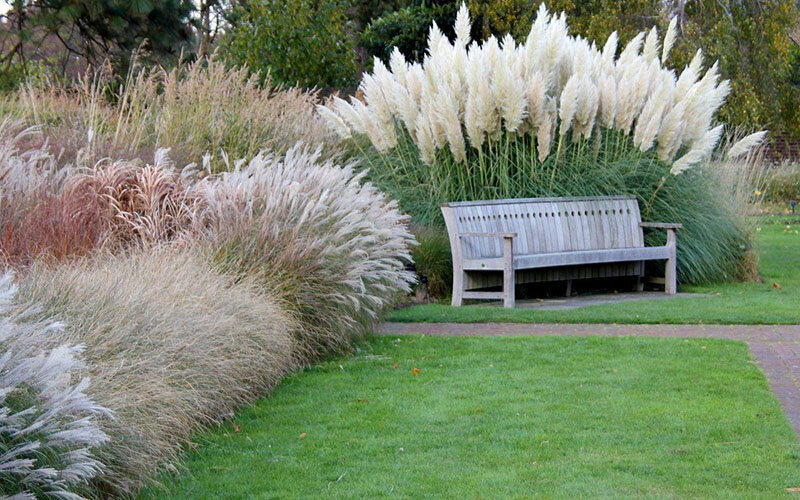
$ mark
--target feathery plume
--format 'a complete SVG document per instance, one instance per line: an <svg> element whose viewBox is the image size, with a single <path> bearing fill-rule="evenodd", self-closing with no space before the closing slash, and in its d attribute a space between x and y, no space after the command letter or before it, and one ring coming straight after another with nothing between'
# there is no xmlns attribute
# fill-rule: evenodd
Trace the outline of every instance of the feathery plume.
<svg viewBox="0 0 800 500"><path fill-rule="evenodd" d="M666 64L667 59L676 39L677 35L677 16L673 16L670 21L668 28L663 41L663 46L662 50L661 61L662 65Z"/></svg>
<svg viewBox="0 0 800 500"><path fill-rule="evenodd" d="M726 158L735 159L745 155L755 148L761 145L767 135L767 131L761 131L749 135L736 142L727 152Z"/></svg>
<svg viewBox="0 0 800 500"><path fill-rule="evenodd" d="M571 127L577 108L577 100L580 87L580 80L577 75L573 75L566 84L560 98L559 116L560 122L559 134L563 136L568 132Z"/></svg>
<svg viewBox="0 0 800 500"><path fill-rule="evenodd" d="M693 146L691 150L673 164L670 170L670 173L677 176L699 163L711 155L721 135L723 129L723 125L719 125L705 133L701 139Z"/></svg>
<svg viewBox="0 0 800 500"><path fill-rule="evenodd" d="M456 41L463 47L467 47L471 40L470 34L471 28L471 22L468 9L465 2L462 3L457 13L455 24Z"/></svg>

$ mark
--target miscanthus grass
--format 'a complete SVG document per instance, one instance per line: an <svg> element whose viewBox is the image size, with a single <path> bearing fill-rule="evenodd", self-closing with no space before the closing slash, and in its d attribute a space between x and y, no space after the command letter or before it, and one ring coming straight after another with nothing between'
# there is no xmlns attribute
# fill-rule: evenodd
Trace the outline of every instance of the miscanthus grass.
<svg viewBox="0 0 800 500"><path fill-rule="evenodd" d="M87 395L90 383L82 357L85 346L74 343L53 344L50 339L63 333L64 327L61 323L39 321L31 318L37 311L19 309L12 272L0 274L0 496L18 499L49 498L78 499L89 491L88 484L103 471L103 465L94 455L109 439L97 420L112 418L111 413Z"/></svg>
<svg viewBox="0 0 800 500"><path fill-rule="evenodd" d="M103 419L100 427L110 439L92 453L104 467L92 486L95 497L130 496L160 472L178 468L183 447L191 445L192 433L229 417L234 411L269 393L285 374L295 368L297 345L292 334L298 327L275 293L248 280L236 280L217 272L200 253L189 249L151 248L113 256L108 254L51 267L40 263L26 270L19 283L19 304L31 308L31 319L42 322L56 317L64 320L64 328L49 331L32 355L47 357L48 350L63 345L82 345L82 359L93 379L90 388L82 387L97 403L113 411L114 419Z"/></svg>
<svg viewBox="0 0 800 500"><path fill-rule="evenodd" d="M267 287L277 290L304 323L297 333L306 351L306 358L348 345L349 341L365 333L391 304L396 294L409 291L414 278L406 269L413 238L407 227L407 217L398 210L396 202L388 199L370 183L363 182L364 174L355 172L353 163L342 166L321 158L321 152L297 145L282 156L260 154L249 160L220 168L224 173L203 179L196 187L199 202L194 213L198 242L209 250L222 271L254 278Z"/></svg>
<svg viewBox="0 0 800 500"><path fill-rule="evenodd" d="M690 65L677 72L665 64L678 32L674 19L662 40L655 28L639 35L620 48L616 32L601 46L569 33L565 14L550 14L542 4L526 39L518 42L509 35L480 42L470 40L470 18L463 4L456 19L455 40L448 40L435 24L430 28L427 54L421 63L410 63L395 49L387 66L376 59L374 72L363 76L360 86L363 99L335 100L317 109L341 139L360 146L370 180L400 200L401 207L426 224L441 224L438 204L449 201L542 196L568 196L598 194L636 194L648 220L678 221L687 226L679 242L680 278L685 281L706 281L740 274L731 263L740 260L749 247L748 234L727 229L740 226L741 210L724 201L730 186L721 186L714 166L725 154L716 153L724 127L713 118L729 91L729 83L721 79L717 63L704 71L702 51L698 51ZM758 133L743 140L730 151L729 158L744 157L761 143L764 134Z"/></svg>
<svg viewBox="0 0 800 500"><path fill-rule="evenodd" d="M324 154L333 156L342 152L333 139L335 135L325 127L324 120L314 112L314 105L319 102L318 92L269 84L258 85L259 75L253 75L245 68L230 68L221 60L211 57L182 63L173 68L143 67L134 63L130 72L121 80L106 67L89 72L68 88L58 85L37 86L24 85L17 92L0 96L0 113L39 127L62 165L67 163L91 165L105 158L150 161L159 148L171 148L172 159L181 168L190 163L200 164L204 155L220 156L224 152L234 158L251 157L265 148L282 154L299 141L310 144L327 144Z"/></svg>

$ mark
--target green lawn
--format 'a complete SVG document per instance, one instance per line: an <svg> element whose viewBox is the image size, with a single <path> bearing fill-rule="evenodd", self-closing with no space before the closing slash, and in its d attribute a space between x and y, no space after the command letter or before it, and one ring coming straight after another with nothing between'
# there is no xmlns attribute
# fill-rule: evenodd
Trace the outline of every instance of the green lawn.
<svg viewBox="0 0 800 500"><path fill-rule="evenodd" d="M769 498L789 495L786 489L800 486L800 447L764 378L750 358L745 344L734 341L632 338L484 338L383 337L364 343L354 355L324 363L286 379L271 396L246 410L225 427L198 437L199 449L188 453L185 473L163 479L167 490L146 490L144 498L375 498L506 498L549 497Z"/></svg>
<svg viewBox="0 0 800 500"><path fill-rule="evenodd" d="M800 324L800 234L800 223L795 219L794 224L764 224L756 236L756 244L760 259L760 271L765 283L729 283L698 287L681 287L680 291L710 294L710 296L684 298L680 297L669 300L646 300L591 306L571 310L541 311L520 308L510 309L474 305L457 308L442 304L421 305L395 311L389 316L388 321L409 322L511 322L620 323L713 323L736 324Z"/></svg>

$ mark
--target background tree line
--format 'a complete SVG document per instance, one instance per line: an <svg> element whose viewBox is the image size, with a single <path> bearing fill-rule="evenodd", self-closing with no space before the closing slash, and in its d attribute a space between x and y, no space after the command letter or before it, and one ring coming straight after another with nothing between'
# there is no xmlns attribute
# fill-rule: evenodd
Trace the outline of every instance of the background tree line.
<svg viewBox="0 0 800 500"><path fill-rule="evenodd" d="M71 81L88 68L109 61L117 75L125 75L135 50L143 64L174 65L176 61L214 53L233 65L246 65L274 83L312 87L347 87L356 85L361 71L370 67L373 56L386 59L395 45L409 58L422 60L429 25L434 21L449 35L459 1L419 0L7 0L6 11L0 14L0 88L11 89L26 79ZM565 11L574 32L602 44L611 32L618 31L623 44L640 31L656 24L663 32L672 16L679 18L680 34L670 62L678 70L687 64L700 46L710 62L718 59L723 76L732 80L732 93L722 111L724 121L750 127L764 127L796 138L800 134L800 10L794 1L745 0L551 0L546 3L551 11ZM467 0L475 22L473 38L480 40L492 34L510 33L520 40L526 36L540 0Z"/></svg>

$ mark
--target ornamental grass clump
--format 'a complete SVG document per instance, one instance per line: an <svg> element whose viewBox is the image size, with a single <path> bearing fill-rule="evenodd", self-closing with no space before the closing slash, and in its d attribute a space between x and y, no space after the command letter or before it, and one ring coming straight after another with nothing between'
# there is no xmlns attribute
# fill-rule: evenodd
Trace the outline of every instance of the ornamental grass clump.
<svg viewBox="0 0 800 500"><path fill-rule="evenodd" d="M195 212L195 231L200 244L209 249L212 258L223 272L254 279L279 295L302 322L296 333L304 352L298 354L305 360L342 347L369 330L384 309L390 306L396 294L409 291L414 278L406 269L413 237L407 229L406 218L397 208L396 202L389 200L371 184L363 181L364 174L355 174L353 163L340 167L330 160L323 160L319 149L313 151L298 144L282 156L259 154L246 163L240 162L220 168L224 173L203 179L196 187L200 201Z"/></svg>
<svg viewBox="0 0 800 500"><path fill-rule="evenodd" d="M76 193L61 192L64 183L71 173L71 169L59 169L46 144L35 144L41 136L36 128L24 128L21 123L4 120L0 125L0 267L28 265L36 259L61 260L70 256L85 255L98 246L102 239L102 218L94 204L96 200L85 198Z"/></svg>
<svg viewBox="0 0 800 500"><path fill-rule="evenodd" d="M61 162L91 165L105 158L150 160L158 148L171 148L173 158L180 168L192 163L200 164L204 155L219 156L223 151L235 158L251 157L263 149L283 153L299 141L311 144L327 144L324 154L335 155L342 152L333 140L335 136L313 110L319 99L317 91L274 85L268 76L262 84L258 74L253 74L246 68L231 68L215 56L182 63L168 70L160 67L145 68L135 63L121 84L108 67L88 73L71 87L24 85L16 93L0 96L0 112L41 128Z"/></svg>
<svg viewBox="0 0 800 500"><path fill-rule="evenodd" d="M702 51L698 51L691 63L679 73L665 65L677 34L674 18L662 40L655 29L639 34L619 50L616 32L600 47L578 36L569 36L565 14L552 14L542 5L526 39L519 42L508 35L499 40L493 36L481 43L470 40L471 22L463 4L455 22L455 40L449 41L434 23L429 32L427 54L422 63L409 63L397 49L392 53L388 67L376 59L373 73L363 75L360 88L363 99L335 99L317 109L341 138L359 144L372 181L398 199L402 207L424 224L442 224L437 205L448 201L543 196L636 194L646 219L683 222L687 228L679 243L680 277L685 281L707 281L736 273L727 264L749 243L747 234L724 229L739 225L731 220L742 216L728 204L713 205L725 195L708 164L724 130L713 118L729 91L729 82L720 78L717 63L704 71ZM741 142L732 153L742 155L760 143L764 134L756 134ZM705 239L720 240L725 255L705 247Z"/></svg>
<svg viewBox="0 0 800 500"><path fill-rule="evenodd" d="M284 375L297 367L294 354L299 349L293 336L298 327L292 315L287 313L276 293L245 279L237 281L216 271L203 256L189 249L151 248L116 256L102 255L56 266L37 264L27 269L20 282L19 305L32 308L29 316L35 321L64 320L65 326L41 335L40 353L64 345L83 345L83 359L92 378L91 387L80 386L94 401L113 412L113 419L103 419L99 426L110 439L92 453L103 466L103 474L94 479L94 496L133 496L143 485L151 483L159 473L176 470L184 447L191 446L193 433L230 417L236 410L269 393Z"/></svg>
<svg viewBox="0 0 800 500"><path fill-rule="evenodd" d="M85 366L81 359L85 346L72 343L53 343L50 338L61 336L64 327L60 323L35 321L30 318L36 311L16 311L16 289L10 271L0 276L0 394L0 496L15 498L80 498L89 492L89 485L103 470L103 464L93 456L109 437L101 430L99 421L112 418L111 413L87 395L90 385Z"/></svg>

